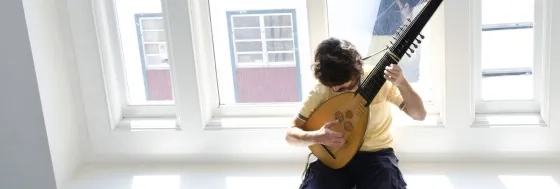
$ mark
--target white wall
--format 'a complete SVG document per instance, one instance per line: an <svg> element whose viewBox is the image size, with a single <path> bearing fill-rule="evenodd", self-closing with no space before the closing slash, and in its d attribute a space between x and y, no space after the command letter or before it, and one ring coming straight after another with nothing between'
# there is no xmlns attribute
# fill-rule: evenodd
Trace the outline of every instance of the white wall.
<svg viewBox="0 0 560 189"><path fill-rule="evenodd" d="M55 189L56 185L47 138L47 133L43 116L37 81L35 75L34 64L27 32L23 7L21 1L0 1L0 20L4 29L0 31L0 39L3 43L0 53L2 60L0 64L0 116L0 168L0 189L30 189L34 188L49 189Z"/></svg>
<svg viewBox="0 0 560 189"><path fill-rule="evenodd" d="M80 144L87 144L88 140L85 128L84 112L79 94L76 66L74 59L74 53L68 25L68 16L64 0L26 0L24 5L27 23L38 83L44 118L55 176L59 188L64 186L67 181L71 179L76 170L81 166L81 152L87 150L87 146Z"/></svg>

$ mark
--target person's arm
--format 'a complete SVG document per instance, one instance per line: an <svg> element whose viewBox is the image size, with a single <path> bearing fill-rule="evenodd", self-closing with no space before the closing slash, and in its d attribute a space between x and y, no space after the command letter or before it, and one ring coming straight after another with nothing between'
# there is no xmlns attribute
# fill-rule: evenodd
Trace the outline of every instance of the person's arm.
<svg viewBox="0 0 560 189"><path fill-rule="evenodd" d="M425 119L427 113L426 112L423 101L420 96L416 93L412 87L406 79L404 79L404 80L398 88L399 92L403 98L403 102L402 102L400 107L399 108L405 112L408 115L415 120L420 120L420 121Z"/></svg>
<svg viewBox="0 0 560 189"><path fill-rule="evenodd" d="M301 119L297 117L296 117L293 122L293 126L287 129L286 140L290 145L305 146L309 146L314 144L314 132L310 131L305 131L300 128L306 123Z"/></svg>
<svg viewBox="0 0 560 189"><path fill-rule="evenodd" d="M388 100L399 107L403 111L409 116L415 120L421 121L425 119L427 113L424 107L423 101L419 95L415 91L410 84L402 74L400 66L394 64L387 67L385 73L385 78L391 82L392 84L389 90L388 96Z"/></svg>
<svg viewBox="0 0 560 189"><path fill-rule="evenodd" d="M321 85L316 85L310 92L307 98L304 102L302 107L292 124L287 130L285 138L288 144L300 146L309 146L315 144L322 144L330 146L339 146L344 144L343 134L329 130L338 123L338 121L334 120L326 123L321 129L314 131L305 131L301 129L304 125L306 121L311 114L320 104L326 100L325 92L326 88Z"/></svg>

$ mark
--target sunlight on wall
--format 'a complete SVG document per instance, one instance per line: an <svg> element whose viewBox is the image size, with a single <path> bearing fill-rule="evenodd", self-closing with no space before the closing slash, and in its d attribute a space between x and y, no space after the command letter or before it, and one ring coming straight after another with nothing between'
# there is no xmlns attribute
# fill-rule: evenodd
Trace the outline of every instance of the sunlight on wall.
<svg viewBox="0 0 560 189"><path fill-rule="evenodd" d="M144 176L134 176L132 181L132 185L131 189L180 189L181 183L180 181L181 179L179 175L148 175Z"/></svg>
<svg viewBox="0 0 560 189"><path fill-rule="evenodd" d="M226 189L260 189L264 188L269 189L281 189L294 188L298 188L301 182L301 178L296 176L297 177L275 177L226 177Z"/></svg>
<svg viewBox="0 0 560 189"><path fill-rule="evenodd" d="M408 189L454 189L454 188L450 181L448 177L444 175L405 175L404 177L408 185Z"/></svg>
<svg viewBox="0 0 560 189"><path fill-rule="evenodd" d="M560 189L560 187L556 181L551 177L553 176L539 176L517 175L499 175L499 179L503 182L507 189L525 189L529 188L542 189Z"/></svg>

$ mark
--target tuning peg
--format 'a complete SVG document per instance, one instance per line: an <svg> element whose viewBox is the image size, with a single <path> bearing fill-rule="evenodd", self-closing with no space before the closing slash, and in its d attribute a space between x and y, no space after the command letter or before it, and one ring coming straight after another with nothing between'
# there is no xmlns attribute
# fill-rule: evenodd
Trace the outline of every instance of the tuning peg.
<svg viewBox="0 0 560 189"><path fill-rule="evenodd" d="M419 45L422 41L420 39L416 39L416 41Z"/></svg>
<svg viewBox="0 0 560 189"><path fill-rule="evenodd" d="M414 53L415 52L414 49L411 48L409 49L411 53Z"/></svg>
<svg viewBox="0 0 560 189"><path fill-rule="evenodd" d="M422 39L426 38L421 34L419 34L420 38Z"/></svg>
<svg viewBox="0 0 560 189"><path fill-rule="evenodd" d="M410 59L411 55L407 52L406 53L406 54Z"/></svg>
<svg viewBox="0 0 560 189"><path fill-rule="evenodd" d="M414 43L411 44L415 47L413 48L418 48L418 45Z"/></svg>

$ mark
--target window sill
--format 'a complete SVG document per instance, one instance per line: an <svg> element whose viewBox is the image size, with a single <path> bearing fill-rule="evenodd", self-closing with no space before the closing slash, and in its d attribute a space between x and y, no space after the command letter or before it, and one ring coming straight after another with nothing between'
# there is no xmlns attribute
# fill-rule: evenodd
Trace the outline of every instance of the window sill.
<svg viewBox="0 0 560 189"><path fill-rule="evenodd" d="M519 114L509 113L505 114L476 114L475 120L471 127L476 128L504 127L549 127L546 123L542 118L540 114L527 114L517 113Z"/></svg>
<svg viewBox="0 0 560 189"><path fill-rule="evenodd" d="M284 116L254 117L246 116L239 116L235 117L214 117L208 122L204 128L205 131L220 130L275 130L288 128L292 123L294 117ZM484 128L507 127L548 127L539 114L511 114L477 114L471 128ZM116 125L114 131L182 131L175 118L125 118ZM439 114L429 114L424 121L415 121L403 114L399 115L395 115L393 124L398 127L431 128L445 128Z"/></svg>
<svg viewBox="0 0 560 189"><path fill-rule="evenodd" d="M212 118L206 126L204 130L218 130L241 129L285 129L291 126L293 121L294 117L282 116L278 116L274 117L216 117ZM405 116L407 115L402 115L398 114L400 115L395 115L393 123L398 126L415 127L427 127L431 128L438 127L443 127L439 114L432 114L428 115L424 121L415 121L408 117L399 117L401 116Z"/></svg>
<svg viewBox="0 0 560 189"><path fill-rule="evenodd" d="M178 124L176 118L124 118L115 127L114 131L180 131L181 129Z"/></svg>
<svg viewBox="0 0 560 189"><path fill-rule="evenodd" d="M260 117L238 116L240 117L213 117L208 123L203 130L213 130L236 129L285 129L291 126L295 117L284 116L280 116Z"/></svg>

